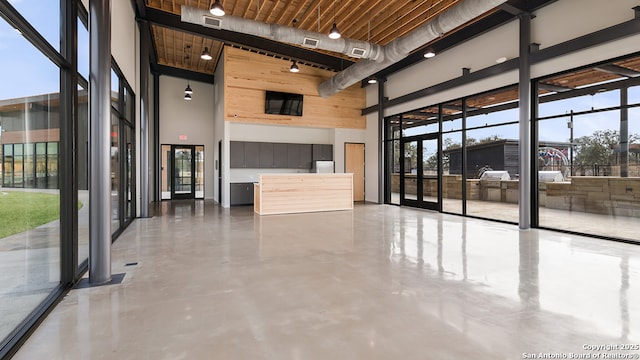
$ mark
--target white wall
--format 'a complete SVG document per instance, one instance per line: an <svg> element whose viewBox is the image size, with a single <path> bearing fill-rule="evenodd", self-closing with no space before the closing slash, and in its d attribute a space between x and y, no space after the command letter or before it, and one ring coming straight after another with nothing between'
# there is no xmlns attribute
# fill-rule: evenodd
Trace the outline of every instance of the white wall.
<svg viewBox="0 0 640 360"><path fill-rule="evenodd" d="M112 9L111 14L112 23L111 28L111 53L129 84L136 94L139 94L137 68L139 56L139 33L136 25L135 16L135 12L131 1L112 1L111 4Z"/></svg>
<svg viewBox="0 0 640 360"><path fill-rule="evenodd" d="M193 101L184 101L184 90L187 85L187 80L166 76L160 76L159 110L160 134L160 144L195 145L205 145L205 199L214 199L214 185L215 181L214 174L215 161L214 150L217 146L214 136L214 86L210 84L190 81L189 84L193 91ZM186 140L181 140L179 136L186 136Z"/></svg>

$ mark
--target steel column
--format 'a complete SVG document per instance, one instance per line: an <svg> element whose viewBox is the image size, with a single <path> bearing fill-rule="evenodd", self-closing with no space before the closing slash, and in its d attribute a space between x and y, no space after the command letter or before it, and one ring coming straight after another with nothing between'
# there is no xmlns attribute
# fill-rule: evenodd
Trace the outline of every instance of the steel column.
<svg viewBox="0 0 640 360"><path fill-rule="evenodd" d="M60 178L59 186L61 203L60 204L60 218L67 221L60 221L61 239L60 245L61 253L61 284L71 284L76 278L78 267L78 214L77 205L78 201L77 184L76 132L78 127L77 106L77 22L77 2L72 0L67 0L60 3L61 17L63 21L61 40L61 51L68 63L68 67L62 67L60 75L61 92L60 101L60 118L65 120L60 122L59 174Z"/></svg>
<svg viewBox="0 0 640 360"><path fill-rule="evenodd" d="M149 45L148 27L146 23L140 22L139 25L141 35L140 62L140 159L140 216L144 218L149 217L149 189L150 185L149 180L149 104Z"/></svg>
<svg viewBox="0 0 640 360"><path fill-rule="evenodd" d="M89 188L90 199L89 210L89 227L90 231L89 246L89 282L95 285L111 282L111 198L110 151L111 96L111 0L89 0L90 60L89 87L90 91L90 176L91 182Z"/></svg>
<svg viewBox="0 0 640 360"><path fill-rule="evenodd" d="M619 135L620 151L620 177L628 177L629 145L628 113L628 87L625 85L620 88L620 131Z"/></svg>
<svg viewBox="0 0 640 360"><path fill-rule="evenodd" d="M385 188L384 179L384 153L383 149L384 145L384 104L385 100L384 93L386 79L378 79L378 149L378 203L383 205L384 201Z"/></svg>
<svg viewBox="0 0 640 360"><path fill-rule="evenodd" d="M522 229L528 229L531 225L531 177L535 175L531 170L531 130L530 126L531 106L531 90L530 57L531 19L531 14L523 12L520 16L519 62L519 195L518 199L519 209L519 227Z"/></svg>

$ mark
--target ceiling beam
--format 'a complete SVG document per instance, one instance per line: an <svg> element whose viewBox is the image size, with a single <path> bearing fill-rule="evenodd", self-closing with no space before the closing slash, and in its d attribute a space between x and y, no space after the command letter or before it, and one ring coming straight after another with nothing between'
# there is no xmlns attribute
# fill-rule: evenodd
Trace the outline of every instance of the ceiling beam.
<svg viewBox="0 0 640 360"><path fill-rule="evenodd" d="M595 69L603 72L621 76L626 77L635 77L640 76L640 72L613 64L607 64L595 67Z"/></svg>
<svg viewBox="0 0 640 360"><path fill-rule="evenodd" d="M213 74L206 74L198 72L177 68L164 65L158 65L157 70L158 74L162 75L166 75L183 79L213 84L215 79Z"/></svg>
<svg viewBox="0 0 640 360"><path fill-rule="evenodd" d="M261 51L280 56L284 58L299 60L308 63L333 70L338 71L342 70L353 64L353 61L286 44L260 37L224 30L220 30L209 28L194 24L182 22L180 15L170 13L150 8L146 8L146 15L145 20L159 26L193 34L205 37L226 43Z"/></svg>

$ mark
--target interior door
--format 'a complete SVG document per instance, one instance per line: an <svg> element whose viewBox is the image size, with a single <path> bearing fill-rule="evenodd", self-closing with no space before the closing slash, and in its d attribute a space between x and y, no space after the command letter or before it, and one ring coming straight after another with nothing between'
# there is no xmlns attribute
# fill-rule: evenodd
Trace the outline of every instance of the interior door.
<svg viewBox="0 0 640 360"><path fill-rule="evenodd" d="M400 165L401 169L400 174L400 201L401 205L430 209L440 211L440 188L439 184L440 180L440 165L438 148L438 134L428 134L413 137L403 138L401 142L401 146L403 157Z"/></svg>
<svg viewBox="0 0 640 360"><path fill-rule="evenodd" d="M353 173L353 193L354 201L365 201L365 144L361 143L345 143L345 173Z"/></svg>
<svg viewBox="0 0 640 360"><path fill-rule="evenodd" d="M195 162L196 158L195 153L195 146L172 145L171 150L172 157L171 166L172 181L171 194L171 199L195 199L195 187L196 183L195 178Z"/></svg>

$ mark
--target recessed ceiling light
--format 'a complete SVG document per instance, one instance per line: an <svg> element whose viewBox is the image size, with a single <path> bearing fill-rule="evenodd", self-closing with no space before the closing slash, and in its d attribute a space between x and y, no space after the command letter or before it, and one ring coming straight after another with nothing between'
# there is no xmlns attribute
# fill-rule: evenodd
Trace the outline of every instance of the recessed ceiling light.
<svg viewBox="0 0 640 360"><path fill-rule="evenodd" d="M560 85L561 84L565 84L569 82L567 79L561 79L563 80L559 80Z"/></svg>
<svg viewBox="0 0 640 360"><path fill-rule="evenodd" d="M496 61L496 63L502 63L506 61L507 59L507 57L503 57L505 56L498 58Z"/></svg>
<svg viewBox="0 0 640 360"><path fill-rule="evenodd" d="M432 49L428 49L426 53L424 55L425 58L431 58L435 57L436 54L435 53Z"/></svg>

